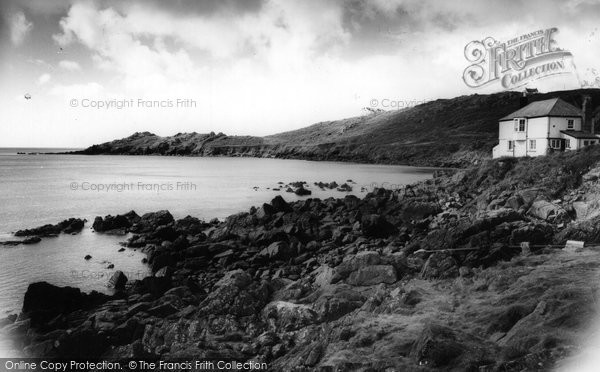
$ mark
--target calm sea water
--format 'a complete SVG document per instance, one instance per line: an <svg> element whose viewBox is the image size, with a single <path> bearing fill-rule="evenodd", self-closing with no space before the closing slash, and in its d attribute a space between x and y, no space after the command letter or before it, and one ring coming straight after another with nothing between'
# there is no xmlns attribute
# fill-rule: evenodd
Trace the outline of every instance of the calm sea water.
<svg viewBox="0 0 600 372"><path fill-rule="evenodd" d="M355 183L352 194L362 196L361 186L371 189L374 185L399 185L430 178L433 170L409 167L292 160L245 158L152 157L132 156L17 155L17 152L47 152L49 149L0 149L0 240L11 239L13 231L57 222L70 217L86 218L89 222L81 235L42 239L41 243L28 246L0 247L0 318L19 311L24 293L29 283L42 280L58 285L69 285L79 287L86 291L97 290L108 292L106 281L115 270L121 270L134 279L148 275L148 268L140 262L144 255L135 251L118 252L120 242L126 238L93 233L90 229L93 218L98 215L119 214L134 210L139 214L167 208L177 219L189 215L205 219L221 218L269 201L279 193L289 202L302 198L282 190L274 191L279 182L307 181L313 193L311 197L343 196L348 193L320 190L311 184L318 181L342 183L351 178ZM89 253L93 258L87 262L82 258ZM110 262L115 269L106 269Z"/></svg>

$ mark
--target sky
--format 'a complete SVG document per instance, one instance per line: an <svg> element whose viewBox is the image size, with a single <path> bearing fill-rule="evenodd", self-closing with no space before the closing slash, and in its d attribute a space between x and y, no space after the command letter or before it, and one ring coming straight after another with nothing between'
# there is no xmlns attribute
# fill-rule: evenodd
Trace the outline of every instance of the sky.
<svg viewBox="0 0 600 372"><path fill-rule="evenodd" d="M596 23L600 16L600 0L300 0L172 0L0 0L0 147L83 147L145 131L167 136L182 132L223 132L230 135L267 135L299 128L315 123L366 114L364 107L390 110L429 100L477 93L482 94L506 90L496 84L474 89L465 84L462 73L470 63L464 56L467 43L491 37L502 42L537 30L556 27L555 40L559 47L572 52L570 73L534 81L527 85L545 91L580 88L585 81L595 82L600 39Z"/></svg>

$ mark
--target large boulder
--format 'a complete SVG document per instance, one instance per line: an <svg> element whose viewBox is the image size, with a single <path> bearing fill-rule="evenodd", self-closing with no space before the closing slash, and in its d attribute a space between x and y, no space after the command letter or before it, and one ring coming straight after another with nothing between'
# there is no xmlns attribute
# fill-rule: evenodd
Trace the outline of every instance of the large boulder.
<svg viewBox="0 0 600 372"><path fill-rule="evenodd" d="M129 229L132 225L138 221L140 217L133 211L126 213L127 214L112 216L108 215L103 218L99 216L95 217L92 227L95 231L100 232L123 229Z"/></svg>
<svg viewBox="0 0 600 372"><path fill-rule="evenodd" d="M336 320L362 306L367 299L360 293L345 286L336 286L332 292L321 295L316 301L313 306L313 308L317 313L321 321L329 322Z"/></svg>
<svg viewBox="0 0 600 372"><path fill-rule="evenodd" d="M224 277L203 302L199 305L200 313L204 315L216 315L221 316L232 315L240 317L244 316L248 316L259 313L268 302L273 289L266 283L259 284L254 282L248 283L243 272L236 271L228 274Z"/></svg>
<svg viewBox="0 0 600 372"><path fill-rule="evenodd" d="M392 284L398 280L395 268L390 265L373 265L371 266L363 267L351 273L345 282L354 286L368 286L385 283L386 284Z"/></svg>
<svg viewBox="0 0 600 372"><path fill-rule="evenodd" d="M420 365L427 365L434 368L444 367L450 364L457 358L461 356L466 350L464 346L458 341L454 331L449 328L437 325L427 325L423 330L420 336L414 344L411 354Z"/></svg>
<svg viewBox="0 0 600 372"><path fill-rule="evenodd" d="M80 232L83 228L86 221L81 219L75 218L71 218L54 225L48 224L38 227L30 229L19 230L13 234L18 237L32 236L37 237L44 237L55 236L61 233L73 234Z"/></svg>
<svg viewBox="0 0 600 372"><path fill-rule="evenodd" d="M79 309L86 309L98 304L105 302L109 296L93 291L89 294L83 293L77 288L67 287L58 287L46 282L37 282L29 285L25 294L23 303L22 312L26 314L30 317L32 326L37 327L46 325L48 321L60 314L66 314Z"/></svg>
<svg viewBox="0 0 600 372"><path fill-rule="evenodd" d="M117 270L112 276L109 280L108 285L110 287L116 289L123 289L128 280L127 276L122 272L123 271Z"/></svg>
<svg viewBox="0 0 600 372"><path fill-rule="evenodd" d="M401 214L401 218L405 221L418 220L440 213L441 211L439 204L431 202L420 201L416 200L409 200L402 204Z"/></svg>
<svg viewBox="0 0 600 372"><path fill-rule="evenodd" d="M528 211L528 214L539 219L547 221L555 221L562 218L566 217L566 211L562 207L558 205L545 200L538 200L533 203Z"/></svg>
<svg viewBox="0 0 600 372"><path fill-rule="evenodd" d="M421 278L426 279L432 279L437 278L441 279L448 278L452 278L458 276L458 272L459 266L456 260L451 256L442 252L434 252L429 256L420 273Z"/></svg>
<svg viewBox="0 0 600 372"><path fill-rule="evenodd" d="M294 331L312 324L316 323L318 316L316 312L311 309L308 305L298 304L282 301L275 301L266 306L263 311L263 316L265 320L277 329L285 331Z"/></svg>
<svg viewBox="0 0 600 372"><path fill-rule="evenodd" d="M271 204L271 205L276 212L290 212L292 209L288 203L279 195L272 199Z"/></svg>
<svg viewBox="0 0 600 372"><path fill-rule="evenodd" d="M278 241L271 244L267 247L258 253L259 257L266 258L274 260L286 260L290 258L296 254L295 249L289 246L288 242L282 241Z"/></svg>
<svg viewBox="0 0 600 372"><path fill-rule="evenodd" d="M161 210L161 211L149 213L144 214L136 223L132 226L131 231L136 232L148 232L155 231L159 226L163 226L174 222L174 219L170 212L166 210Z"/></svg>
<svg viewBox="0 0 600 372"><path fill-rule="evenodd" d="M388 222L384 216L376 214L371 214L362 217L361 225L363 234L368 237L381 238L386 238L398 231L390 222Z"/></svg>

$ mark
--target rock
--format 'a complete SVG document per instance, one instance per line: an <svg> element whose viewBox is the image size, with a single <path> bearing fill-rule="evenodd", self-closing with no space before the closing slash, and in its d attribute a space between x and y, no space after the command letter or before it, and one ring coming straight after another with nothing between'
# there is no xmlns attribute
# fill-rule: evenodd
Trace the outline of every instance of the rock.
<svg viewBox="0 0 600 372"><path fill-rule="evenodd" d="M401 213L401 217L404 221L419 220L426 218L430 216L435 215L441 212L439 204L432 202L427 202L416 200L410 200L402 204Z"/></svg>
<svg viewBox="0 0 600 372"><path fill-rule="evenodd" d="M533 203L528 211L528 214L540 219L547 221L554 221L564 217L566 215L566 211L561 207L557 205L547 201L543 200L538 200Z"/></svg>
<svg viewBox="0 0 600 372"><path fill-rule="evenodd" d="M504 206L507 208L510 208L514 210L519 210L525 203L525 202L521 195L511 195L506 201Z"/></svg>
<svg viewBox="0 0 600 372"><path fill-rule="evenodd" d="M363 234L368 237L382 238L386 238L391 235L397 232L397 229L382 216L377 214L372 214L370 215L363 216L361 223L362 229Z"/></svg>
<svg viewBox="0 0 600 372"><path fill-rule="evenodd" d="M338 282L347 278L351 273L368 266L379 265L383 263L382 258L378 252L372 251L363 251L353 256L349 256L340 264L335 268L333 274L331 278L331 283L334 284Z"/></svg>
<svg viewBox="0 0 600 372"><path fill-rule="evenodd" d="M282 331L294 331L316 322L318 317L316 313L309 306L282 301L278 301L268 304L263 311L263 315L267 322L272 321L272 322L276 328Z"/></svg>
<svg viewBox="0 0 600 372"><path fill-rule="evenodd" d="M427 365L434 368L444 367L450 364L453 360L462 355L465 351L463 345L457 342L454 332L449 328L437 325L427 325L424 329L413 347L411 354L417 361L421 365Z"/></svg>
<svg viewBox="0 0 600 372"><path fill-rule="evenodd" d="M383 283L387 284L391 284L397 281L396 269L390 265L373 265L360 268L356 271L352 272L346 280L346 283L355 286L369 286Z"/></svg>
<svg viewBox="0 0 600 372"><path fill-rule="evenodd" d="M85 260L89 260L92 259L92 256L88 254L88 256L87 254L84 258Z"/></svg>
<svg viewBox="0 0 600 372"><path fill-rule="evenodd" d="M153 276L149 277L144 277L141 281L135 282L135 288L138 292L145 293L149 293L156 297L162 296L167 290L171 288L172 283L171 278L167 277L158 277Z"/></svg>
<svg viewBox="0 0 600 372"><path fill-rule="evenodd" d="M260 313L260 312L268 302L272 289L267 283L258 284L254 282L247 286L247 280L239 280L238 276L232 274L228 279L215 288L199 306L200 313L205 314L222 315L247 316Z"/></svg>
<svg viewBox="0 0 600 372"><path fill-rule="evenodd" d="M536 223L534 224L516 228L512 230L510 238L510 244L517 245L522 242L528 242L532 245L542 245L551 243L553 238L554 233L554 229L550 224L540 223Z"/></svg>
<svg viewBox="0 0 600 372"><path fill-rule="evenodd" d="M127 315L130 316L134 315L139 312L147 312L150 307L151 307L149 302L139 302L129 307L127 311Z"/></svg>
<svg viewBox="0 0 600 372"><path fill-rule="evenodd" d="M79 289L70 287L58 287L45 282L37 282L29 285L24 297L22 312L30 316L31 322L34 327L44 325L50 320L60 314L66 314L76 310L83 309L105 302L110 297L103 294L93 291L89 294L82 293Z"/></svg>
<svg viewBox="0 0 600 372"><path fill-rule="evenodd" d="M123 229L127 229L131 227L135 221L139 220L139 216L132 211L125 215L120 215L114 216L108 215L103 218L99 216L95 217L92 227L95 231L100 232L105 232L115 230Z"/></svg>
<svg viewBox="0 0 600 372"><path fill-rule="evenodd" d="M312 193L312 191L305 189L303 185L300 185L294 192L296 195L301 196L311 195Z"/></svg>
<svg viewBox="0 0 600 372"><path fill-rule="evenodd" d="M337 188L337 191L344 192L350 192L354 189L351 186L346 183L345 183L341 185Z"/></svg>
<svg viewBox="0 0 600 372"><path fill-rule="evenodd" d="M81 219L75 218L71 218L54 225L49 224L38 227L32 229L18 230L14 235L18 237L33 236L42 237L46 237L55 236L61 233L65 233L69 234L76 233L80 232L83 228L86 221Z"/></svg>
<svg viewBox="0 0 600 372"><path fill-rule="evenodd" d="M429 257L424 265L420 274L421 278L426 279L441 279L450 278L458 276L458 270L459 266L456 260L451 256L442 252L434 252Z"/></svg>
<svg viewBox="0 0 600 372"><path fill-rule="evenodd" d="M358 292L348 288L337 286L333 291L334 292L324 294L318 298L313 306L313 308L318 315L320 320L324 322L329 322L334 321L362 306L366 300L366 298Z"/></svg>
<svg viewBox="0 0 600 372"><path fill-rule="evenodd" d="M263 220L268 218L271 216L276 213L276 211L274 207L270 205L265 203L264 205L257 210L255 214L258 219Z"/></svg>
<svg viewBox="0 0 600 372"><path fill-rule="evenodd" d="M271 204L275 212L288 212L292 211L292 209L288 203L279 195L272 199Z"/></svg>
<svg viewBox="0 0 600 372"><path fill-rule="evenodd" d="M147 312L151 315L159 317L165 317L178 312L178 309L170 303L165 303L167 304L162 304L148 309Z"/></svg>
<svg viewBox="0 0 600 372"><path fill-rule="evenodd" d="M172 275L174 271L172 267L168 266L164 266L155 273L154 276L159 278L162 277L171 278Z"/></svg>
<svg viewBox="0 0 600 372"><path fill-rule="evenodd" d="M119 270L113 274L108 283L108 286L115 289L123 289L128 280L127 276L121 271Z"/></svg>
<svg viewBox="0 0 600 372"><path fill-rule="evenodd" d="M286 260L290 258L296 254L295 249L291 248L287 242L282 241L278 241L271 244L266 248L259 252L259 257L267 258L273 260Z"/></svg>
<svg viewBox="0 0 600 372"><path fill-rule="evenodd" d="M232 285L241 289L245 288L253 282L251 276L244 271L240 269L236 270L226 272L224 276L215 284L215 287L219 287L228 286Z"/></svg>
<svg viewBox="0 0 600 372"><path fill-rule="evenodd" d="M174 219L170 212L166 210L161 210L161 211L150 213L145 214L131 227L131 231L138 233L151 232L156 230L159 226L163 226L174 222Z"/></svg>

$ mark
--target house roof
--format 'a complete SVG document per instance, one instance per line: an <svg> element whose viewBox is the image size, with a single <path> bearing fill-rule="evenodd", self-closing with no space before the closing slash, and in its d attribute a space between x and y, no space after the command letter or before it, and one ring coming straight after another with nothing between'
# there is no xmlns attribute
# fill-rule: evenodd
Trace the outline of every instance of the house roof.
<svg viewBox="0 0 600 372"><path fill-rule="evenodd" d="M582 116L581 110L559 98L551 99L533 102L522 108L500 119L500 121L511 120L515 118L528 118L549 116L562 117L578 117Z"/></svg>
<svg viewBox="0 0 600 372"><path fill-rule="evenodd" d="M598 135L593 134L593 133L582 131L566 130L562 130L561 133L577 139L599 139Z"/></svg>

